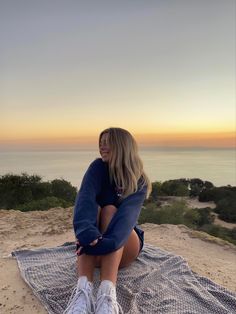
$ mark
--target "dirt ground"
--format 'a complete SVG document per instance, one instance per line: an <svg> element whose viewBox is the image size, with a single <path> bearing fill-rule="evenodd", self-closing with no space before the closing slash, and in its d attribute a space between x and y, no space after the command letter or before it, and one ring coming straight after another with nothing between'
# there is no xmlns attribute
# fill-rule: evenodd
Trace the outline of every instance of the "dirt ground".
<svg viewBox="0 0 236 314"><path fill-rule="evenodd" d="M44 247L51 247L75 240L72 228L72 215L73 207L66 209L60 208L56 208L45 211L37 211L24 213L13 210L0 210L0 313L4 313L19 314L46 313L44 308L21 277L16 260L9 256L11 252L16 249ZM187 260L192 270L204 276L208 277L217 283L231 290L236 292L236 246L203 233L193 231L184 226L145 224L141 226L145 233L145 242L156 246L182 256Z"/></svg>

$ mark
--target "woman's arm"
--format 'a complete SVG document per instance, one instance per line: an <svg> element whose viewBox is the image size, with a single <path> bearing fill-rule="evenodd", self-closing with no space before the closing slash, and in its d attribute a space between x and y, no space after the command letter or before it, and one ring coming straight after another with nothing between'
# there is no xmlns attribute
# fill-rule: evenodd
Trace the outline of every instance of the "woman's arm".
<svg viewBox="0 0 236 314"><path fill-rule="evenodd" d="M147 188L146 186L124 199L121 203L113 217L105 233L103 235L101 240L100 238L95 246L87 246L82 248L80 252L81 254L85 253L89 255L102 255L110 253L118 249L124 245L137 222L142 206L146 196Z"/></svg>
<svg viewBox="0 0 236 314"><path fill-rule="evenodd" d="M96 196L100 193L101 189L102 182L102 178L104 171L104 164L101 159L97 159L91 163L83 178L80 188L75 201L73 223L75 235L79 242L82 247L88 245L96 239L102 236L97 226L97 217L98 205L96 201Z"/></svg>

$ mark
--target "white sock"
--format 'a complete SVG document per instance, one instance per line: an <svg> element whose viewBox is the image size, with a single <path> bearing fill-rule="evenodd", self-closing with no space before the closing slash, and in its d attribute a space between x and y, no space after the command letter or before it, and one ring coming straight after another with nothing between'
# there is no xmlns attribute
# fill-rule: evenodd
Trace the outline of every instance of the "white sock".
<svg viewBox="0 0 236 314"><path fill-rule="evenodd" d="M92 282L88 281L88 280L87 276L80 276L78 279L77 285L82 288L84 288L88 284L92 286Z"/></svg>
<svg viewBox="0 0 236 314"><path fill-rule="evenodd" d="M100 284L99 290L101 294L108 294L112 295L116 300L116 286L112 281L108 280L102 280Z"/></svg>

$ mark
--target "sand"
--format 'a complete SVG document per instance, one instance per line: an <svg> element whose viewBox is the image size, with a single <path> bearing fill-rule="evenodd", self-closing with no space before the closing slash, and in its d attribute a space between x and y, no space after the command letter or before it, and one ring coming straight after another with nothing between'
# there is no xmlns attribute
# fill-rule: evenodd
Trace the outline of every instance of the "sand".
<svg viewBox="0 0 236 314"><path fill-rule="evenodd" d="M65 209L59 208L51 209L45 212L39 211L24 213L13 210L0 210L0 313L10 313L15 314L26 313L46 313L46 311L27 285L23 280L20 275L16 260L9 256L12 251L16 249L44 247L53 247L68 241L74 241L74 236L71 223L73 207ZM184 257L188 262L193 271L208 277L217 283L231 290L236 292L236 246L203 233L193 231L184 226L144 224L142 228L145 232L145 242L149 243Z"/></svg>

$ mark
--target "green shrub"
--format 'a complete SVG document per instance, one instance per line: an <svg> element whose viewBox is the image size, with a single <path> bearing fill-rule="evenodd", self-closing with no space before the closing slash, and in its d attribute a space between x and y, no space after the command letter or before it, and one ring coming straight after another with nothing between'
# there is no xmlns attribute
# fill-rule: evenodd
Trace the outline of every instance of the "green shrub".
<svg viewBox="0 0 236 314"><path fill-rule="evenodd" d="M163 191L165 195L176 196L188 196L189 194L188 185L185 183L183 183L178 180L170 180L164 182L161 187L162 193Z"/></svg>
<svg viewBox="0 0 236 314"><path fill-rule="evenodd" d="M199 225L201 217L199 212L197 210L193 209L186 209L183 215L183 224L187 225L188 227L195 228Z"/></svg>
<svg viewBox="0 0 236 314"><path fill-rule="evenodd" d="M151 193L149 197L149 201L153 201L151 202L157 201L159 196L163 195L163 193L161 189L161 184L162 186L161 182L155 181L156 182L152 182L152 189Z"/></svg>
<svg viewBox="0 0 236 314"><path fill-rule="evenodd" d="M214 211L219 214L219 218L228 222L236 222L236 187L226 186L224 187L215 187L211 189L202 191L199 196L199 201L213 201L216 203L216 207Z"/></svg>
<svg viewBox="0 0 236 314"><path fill-rule="evenodd" d="M210 225L205 225L198 229L201 231L203 231L207 233L216 237L222 238L223 239L236 245L236 240L234 237L234 232L236 231L233 231L227 228L216 225L212 225L208 224Z"/></svg>
<svg viewBox="0 0 236 314"><path fill-rule="evenodd" d="M155 202L157 201L159 196L197 196L204 190L212 189L214 186L211 182L207 181L202 181L201 179L197 178L188 179L184 178L179 178L181 179L168 180L163 182L163 183L159 181L152 182L152 191L150 195L148 200L145 202Z"/></svg>
<svg viewBox="0 0 236 314"><path fill-rule="evenodd" d="M55 206L61 206L63 199L69 206L73 204L76 197L77 191L70 183L62 179L63 180L56 179L51 182L41 182L41 177L37 175L29 175L25 173L20 174L22 175L7 174L0 177L0 208L9 209L18 209L27 204L27 208L31 208L30 204L34 204L34 201L42 201L35 204L42 207L44 203L46 207L48 202L50 203L50 197L54 197L54 202L55 198L61 200L60 203L56 202L55 201ZM45 199L49 200L45 203Z"/></svg>
<svg viewBox="0 0 236 314"><path fill-rule="evenodd" d="M38 200L34 200L30 202L23 204L17 207L16 209L24 212L28 211L41 210L47 210L51 208L57 207L61 207L65 208L71 206L71 203L53 196L49 197L47 197L43 199Z"/></svg>
<svg viewBox="0 0 236 314"><path fill-rule="evenodd" d="M198 226L202 226L206 224L211 224L213 223L215 218L214 217L212 214L212 209L209 207L205 207L207 208L200 208L194 209L199 213L199 217Z"/></svg>
<svg viewBox="0 0 236 314"><path fill-rule="evenodd" d="M146 208L142 208L141 212L138 219L138 224L150 223L159 224L159 221L157 220L156 211L155 209L149 208L150 209Z"/></svg>
<svg viewBox="0 0 236 314"><path fill-rule="evenodd" d="M236 241L236 228L235 226L232 230L231 228L231 231L230 235L232 238L233 239Z"/></svg>
<svg viewBox="0 0 236 314"><path fill-rule="evenodd" d="M30 186L32 192L33 200L38 200L44 198L48 196L53 196L52 187L50 182L39 182L36 184L34 184Z"/></svg>
<svg viewBox="0 0 236 314"><path fill-rule="evenodd" d="M235 195L236 191L236 187L226 186L222 186L224 187L214 187L210 189L204 189L199 195L199 201L206 202L210 201L214 201L216 203L221 200L225 198L232 197Z"/></svg>
<svg viewBox="0 0 236 314"><path fill-rule="evenodd" d="M0 177L0 207L8 209L13 208L20 204L31 201L33 198L33 194L31 188L31 186L33 186L39 183L41 179L42 178L36 175L30 176L25 173L22 173L22 175L18 175L8 174L5 175Z"/></svg>
<svg viewBox="0 0 236 314"><path fill-rule="evenodd" d="M161 224L165 223L176 224L182 224L184 220L184 214L186 210L186 206L184 202L180 201L179 202L175 202L171 205L165 206L159 210L158 210L157 214L159 219L159 223Z"/></svg>
<svg viewBox="0 0 236 314"><path fill-rule="evenodd" d="M165 206L161 208L157 208L154 204L149 204L144 208L143 208L140 214L138 222L141 224L146 222L160 224L184 224L192 227L198 224L198 222L200 219L200 214L195 210L191 209L187 207L185 201L176 201L171 205Z"/></svg>
<svg viewBox="0 0 236 314"><path fill-rule="evenodd" d="M76 188L71 185L71 183L63 179L56 179L52 181L51 180L51 184L52 194L56 197L58 197L63 199L69 202L74 202L77 192Z"/></svg>
<svg viewBox="0 0 236 314"><path fill-rule="evenodd" d="M187 207L185 201L178 201L170 205L159 208L153 203L148 203L141 211L138 222L140 224L146 223L163 224L183 224L193 229L202 231L206 232L211 235L221 238L232 243L236 244L236 227L231 230L217 225L213 225L214 217L212 214L212 209L208 207L204 208L200 208L193 209Z"/></svg>
<svg viewBox="0 0 236 314"><path fill-rule="evenodd" d="M227 197L221 200L219 200L215 209L215 213L216 211L219 215L219 218L228 222L232 222L232 223L236 222L236 196L232 195L234 196Z"/></svg>

